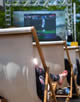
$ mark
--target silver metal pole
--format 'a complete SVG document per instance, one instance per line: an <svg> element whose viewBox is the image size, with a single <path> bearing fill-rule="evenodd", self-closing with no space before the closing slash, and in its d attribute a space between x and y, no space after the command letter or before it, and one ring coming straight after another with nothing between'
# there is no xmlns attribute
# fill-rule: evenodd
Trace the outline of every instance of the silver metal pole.
<svg viewBox="0 0 80 102"><path fill-rule="evenodd" d="M76 42L76 3L73 3L73 7L74 17L74 39Z"/></svg>

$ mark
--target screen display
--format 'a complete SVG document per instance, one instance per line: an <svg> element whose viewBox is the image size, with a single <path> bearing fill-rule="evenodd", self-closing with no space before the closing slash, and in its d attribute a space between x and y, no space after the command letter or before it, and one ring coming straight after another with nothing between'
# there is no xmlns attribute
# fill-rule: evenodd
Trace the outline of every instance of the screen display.
<svg viewBox="0 0 80 102"><path fill-rule="evenodd" d="M50 41L55 39L56 37L56 15L54 14L24 14L24 25L25 27L30 26L34 26L36 28L38 36L38 39L41 41Z"/></svg>
<svg viewBox="0 0 80 102"><path fill-rule="evenodd" d="M66 28L65 25L65 11L14 11L13 14L13 25L16 27L22 27L26 26L24 27L31 26L35 26L35 27L37 31L38 37L40 41L48 41L61 40L65 40L66 36L65 35L66 30L64 29Z"/></svg>

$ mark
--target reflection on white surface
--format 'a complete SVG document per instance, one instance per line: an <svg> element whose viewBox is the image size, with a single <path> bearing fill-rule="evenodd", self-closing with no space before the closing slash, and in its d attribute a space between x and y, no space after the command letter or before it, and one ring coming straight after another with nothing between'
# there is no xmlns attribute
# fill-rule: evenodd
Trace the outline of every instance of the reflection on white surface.
<svg viewBox="0 0 80 102"><path fill-rule="evenodd" d="M11 62L7 64L6 67L6 73L8 80L16 78L16 76L20 69L20 66L19 65L12 62Z"/></svg>
<svg viewBox="0 0 80 102"><path fill-rule="evenodd" d="M28 67L24 66L23 66L22 70L23 68L22 73L24 77L25 75L28 81L28 76L29 70L28 72Z"/></svg>
<svg viewBox="0 0 80 102"><path fill-rule="evenodd" d="M3 66L4 65L0 64L0 72L2 72L3 68Z"/></svg>
<svg viewBox="0 0 80 102"><path fill-rule="evenodd" d="M6 65L4 65L0 64L0 72L2 73L3 72L5 76L6 79L7 77L7 80L11 80L15 78L16 78L17 73L20 71L20 66L18 64L11 62L10 62Z"/></svg>
<svg viewBox="0 0 80 102"><path fill-rule="evenodd" d="M34 65L38 65L38 59L37 58L33 58L33 61Z"/></svg>

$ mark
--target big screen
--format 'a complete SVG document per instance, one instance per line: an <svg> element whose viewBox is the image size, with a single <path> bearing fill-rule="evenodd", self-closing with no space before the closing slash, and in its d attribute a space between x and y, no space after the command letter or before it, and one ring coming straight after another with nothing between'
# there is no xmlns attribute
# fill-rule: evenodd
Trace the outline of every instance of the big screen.
<svg viewBox="0 0 80 102"><path fill-rule="evenodd" d="M35 27L37 31L38 37L40 41L49 41L60 40L64 40L65 38L65 14L64 16L65 12L63 11L14 11L13 14L13 25L17 27L35 26Z"/></svg>
<svg viewBox="0 0 80 102"><path fill-rule="evenodd" d="M51 13L49 14L45 14L47 13L41 14L42 13L38 14L24 14L24 26L34 26L36 28L39 40L42 41L50 41L55 39L56 37L56 15Z"/></svg>

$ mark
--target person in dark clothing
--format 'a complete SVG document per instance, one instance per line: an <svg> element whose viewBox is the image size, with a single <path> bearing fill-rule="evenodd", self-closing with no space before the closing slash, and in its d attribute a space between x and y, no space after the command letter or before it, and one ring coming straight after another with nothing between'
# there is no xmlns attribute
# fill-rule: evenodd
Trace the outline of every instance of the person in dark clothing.
<svg viewBox="0 0 80 102"><path fill-rule="evenodd" d="M35 67L36 79L37 93L39 97L42 101L43 102L44 96L45 80L45 73L44 69L43 69L38 66ZM68 74L66 70L64 71L60 74L58 75L54 75L50 73L50 76L53 81L57 81L60 86L62 84L64 79L67 75Z"/></svg>
<svg viewBox="0 0 80 102"><path fill-rule="evenodd" d="M68 71L67 80L68 83L70 84L71 70L71 68L69 67L71 67L69 62L68 59L64 59L65 69L66 70Z"/></svg>
<svg viewBox="0 0 80 102"><path fill-rule="evenodd" d="M80 76L79 73L80 71L79 66L79 62L80 61L76 60L76 64L73 64L73 72L75 76L76 74L77 78L77 83L79 86L80 82L80 78L79 80ZM71 68L69 67L71 67L69 62L68 59L64 59L65 65L65 70L69 71L68 72L67 79L67 81L69 84L70 85L71 72ZM77 92L76 91L75 88L76 90L75 85L75 83L73 79L73 86L72 84L73 88L73 93Z"/></svg>
<svg viewBox="0 0 80 102"><path fill-rule="evenodd" d="M79 61L80 60L76 59L76 63L78 72L77 77L77 84L80 85L80 66Z"/></svg>

